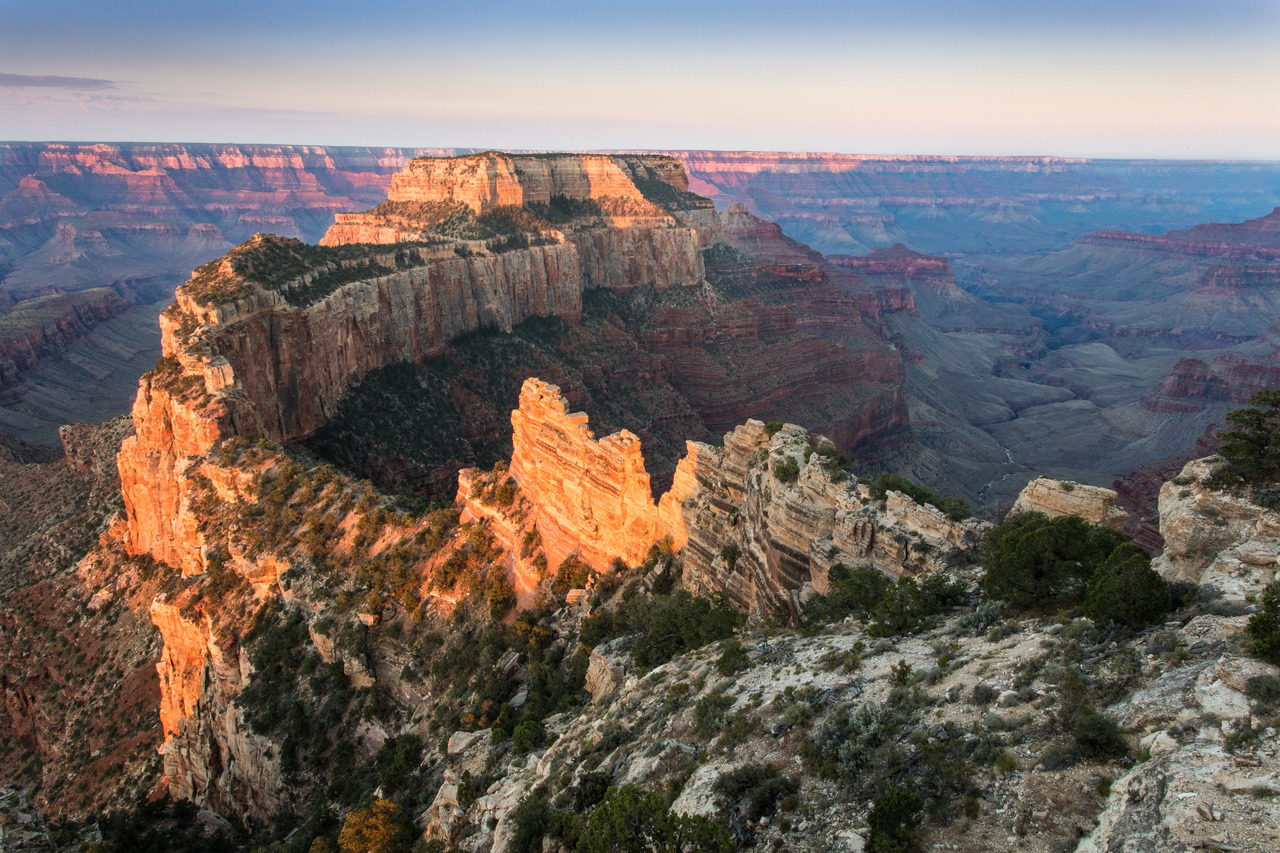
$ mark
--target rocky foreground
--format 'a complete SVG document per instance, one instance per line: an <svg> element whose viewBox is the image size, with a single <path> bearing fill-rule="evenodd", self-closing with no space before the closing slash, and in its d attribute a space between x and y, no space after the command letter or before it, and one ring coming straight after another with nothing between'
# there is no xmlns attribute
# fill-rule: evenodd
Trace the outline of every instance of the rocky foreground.
<svg viewBox="0 0 1280 853"><path fill-rule="evenodd" d="M896 633L858 615L825 622L803 607L831 591L823 576L833 563L874 565L897 576L949 574L966 591L982 571L971 563L977 522L957 523L895 491L877 502L863 483L838 477L815 450L826 445L794 426L751 423L725 438L724 450L692 444L672 492L655 504L642 486L643 458L625 434L595 440L583 418L571 415L553 387L531 382L514 420L526 433L506 470L464 473L458 490L464 525L392 514L357 484L303 470L268 446L232 448L204 472L223 509L205 516L208 530L230 548L201 579L170 579L150 611L161 631L165 785L175 795L258 826L304 796L325 769L310 766L296 734L264 724L261 689L287 687L294 675L264 669L263 642L278 642L245 620L265 603L303 630L280 653L331 664L360 707L382 692L400 712L366 711L324 733L341 740L354 734L355 761L381 756L412 739L423 745L410 770L423 780L404 805L423 836L476 851L523 850L532 808L556 811L601 781L666 793L674 812L730 821L735 843L772 849L863 850L878 756L907 761L921 787L949 807L925 821L924 842L941 850L1270 850L1280 839L1280 761L1275 698L1263 689L1280 670L1243 654L1243 629L1261 589L1279 575L1280 516L1204 486L1210 462L1193 461L1161 494L1162 573L1194 590L1164 623L1134 633L1077 615L1021 616L963 596L930 624ZM419 657L436 611L458 617L474 594L439 581L453 564L474 565L475 548L515 580L515 594L541 612L547 642L580 659L587 702L542 717L540 737L524 742L499 735L500 719L444 713L450 681L439 657ZM592 623L671 576L689 590L725 589L755 616L737 635L652 666L638 666L633 637L586 644ZM283 474L339 514L325 552L300 526L292 558L265 542L252 508L276 514ZM369 569L425 536L444 541L412 574L425 604L383 596L375 606L350 575L331 573L324 555ZM1024 508L1053 515L1075 511L1120 525L1111 491L1041 479L1024 491ZM772 767L793 784L767 815L727 798L717 781L744 768ZM1118 723L1124 745L1104 758L1086 755L1062 720L1082 701ZM488 664L519 688L506 703L518 709L539 701L534 658L511 649ZM563 549L595 558L584 589L556 589L545 556ZM7 839L54 837L17 792ZM565 505L542 500L553 476L592 499ZM799 630L770 619L769 603L806 616ZM97 575L103 605L127 594L110 576ZM637 537L594 538L606 522ZM299 686L306 704L332 702Z"/></svg>

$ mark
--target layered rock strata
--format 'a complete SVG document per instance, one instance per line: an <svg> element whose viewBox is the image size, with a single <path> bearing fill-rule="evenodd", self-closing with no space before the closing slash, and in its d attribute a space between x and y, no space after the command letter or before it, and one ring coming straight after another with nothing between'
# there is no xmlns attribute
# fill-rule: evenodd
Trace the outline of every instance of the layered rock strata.
<svg viewBox="0 0 1280 853"><path fill-rule="evenodd" d="M267 437L282 443L304 438L323 424L339 393L374 367L438 354L451 337L481 328L507 329L531 316L579 317L584 287L610 283L696 284L702 272L695 234L655 205L645 202L661 228L620 217L582 237L594 250L585 253L577 244L543 234L541 245L491 251L480 243L437 238L412 248L359 248L324 252L276 238L258 236L219 261L201 269L162 318L163 358L159 368L143 378L133 412L138 435L123 447L120 462L132 547L194 573L202 570L201 546L194 516L184 508L185 468L222 439L237 435ZM591 187L592 165L609 174L602 188L617 193L626 176L610 158L581 158L577 173L586 182L545 183L544 191L578 192ZM636 165L675 182L666 160ZM441 165L455 171L472 162L459 157ZM421 189L420 175L401 184ZM635 241L646 242L648 252L633 251ZM337 279L337 283L315 293L321 282ZM679 188L659 182L682 200Z"/></svg>
<svg viewBox="0 0 1280 853"><path fill-rule="evenodd" d="M507 330L530 316L580 317L584 289L605 285L622 294L641 283L662 289L702 283L702 245L715 237L714 210L682 189L678 167L654 158L533 158L540 166L521 172L526 160L485 156L467 163L511 165L516 183L494 177L494 193L460 179L454 195L411 203L462 205L451 213L468 228L482 228L489 213L525 222L517 234L455 236L420 227L408 244L347 245L339 234L323 248L263 235L198 270L162 317L163 359L141 382L132 415L136 434L124 442L118 457L126 519L121 532L131 553L151 555L191 577L215 565L245 579L254 596L292 598L285 576L296 558L258 556L229 528L210 524L211 507L250 503L253 472L221 459L229 438L297 442L323 425L342 391L374 368L442 353L452 337L484 328ZM573 415L553 387L534 382L513 417L516 451L510 469L522 492L515 506L533 522L551 557L574 552L602 572L616 557L637 564L651 545L670 536L678 547L689 540L697 479L720 476L689 460L673 491L655 503L637 439L625 433L595 441L583 416ZM264 740L247 731L235 699L253 674L233 643L243 625L216 626L198 595L158 600L150 613L166 639L160 670L167 779L177 794L259 821L278 811L281 786L278 757ZM729 584L737 604L758 614L796 600L797 588L822 586L820 573L767 556L827 524L801 508L789 509L780 491L777 504L760 515L761 562L742 561L742 578ZM852 357L825 341L795 335L788 356L821 364L845 358L851 386L871 374L893 376L894 360ZM756 325L776 324L789 333L798 321L785 308L749 303L731 308ZM471 517L486 517L510 556L530 526L476 506ZM539 204L580 212L549 228ZM357 686L371 684L374 676L354 663L347 673ZM517 212L505 204L514 188L526 193ZM689 583L717 568L694 562ZM453 159L430 168L455 171L466 164ZM837 401L847 410L860 390L855 388ZM890 414L901 408L900 392L883 406ZM469 478L463 476L459 498L470 500ZM407 178L400 187L406 193L423 185ZM769 514L787 517L774 532ZM785 436L808 435L793 426Z"/></svg>
<svg viewBox="0 0 1280 853"><path fill-rule="evenodd" d="M219 813L245 816L264 823L279 812L285 792L279 764L279 748L270 739L251 733L233 699L251 679L252 671L241 647L225 651L210 619L192 619L161 594L152 605L149 615L164 639L164 650L156 667L160 678L160 716L163 734L164 776L170 792L175 798L194 800Z"/></svg>
<svg viewBox="0 0 1280 853"><path fill-rule="evenodd" d="M64 349L73 342L83 337L95 326L129 309L130 305L112 290L105 288L96 288L73 294L60 294L38 297L18 303L10 312L0 316L0 392L19 383L21 375L47 357Z"/></svg>
<svg viewBox="0 0 1280 853"><path fill-rule="evenodd" d="M161 318L164 359L142 380L133 413L138 436L125 444L120 459L132 547L196 574L204 566L197 518L184 504L189 464L222 440L233 436L264 437L283 443L304 439L325 423L342 391L377 366L441 354L451 338L482 328L508 330L526 318L547 315L577 321L585 289L604 285L621 294L643 283L659 290L700 284L704 269L699 247L718 237L718 220L707 202L689 193L678 163L664 158L591 155L523 156L489 155L413 162L385 207L356 216L370 228L407 227L393 234L353 231L356 219L335 227L324 249L261 235L199 271ZM642 333L645 347L662 353L667 373L712 429L723 429L784 404L806 406L806 420L824 429L844 448L907 423L900 354L858 321L857 307L814 266L745 271L740 301L724 304L718 299L689 317L669 308ZM489 214L521 221L528 230L487 239L453 238L450 222L481 229ZM721 359L726 352L761 381L728 385ZM345 245L344 240L410 238L414 243ZM432 218L441 204L452 211L446 219ZM680 328L686 318L699 326L689 334Z"/></svg>
<svg viewBox="0 0 1280 853"><path fill-rule="evenodd" d="M638 437L625 430L596 441L588 427L586 414L570 412L557 387L530 378L523 386L519 408L512 413L514 452L509 470L526 496L538 509L538 525L549 560L557 564L575 550L591 565L605 567L616 556L631 565L639 564L649 546L668 532L659 522Z"/></svg>
<svg viewBox="0 0 1280 853"><path fill-rule="evenodd" d="M704 277L698 249L708 245L719 222L709 201L690 194L684 172L677 161L663 157L561 154L553 155L506 155L490 152L447 159L425 158L414 160L393 179L386 203L364 213L340 214L320 244L393 243L420 239L429 231L429 221L464 208L480 216L505 208L550 207L553 203L590 202L593 217L570 223L558 222L557 235L575 248L583 287L605 286L622 291L649 282L658 289L695 283ZM660 206L653 199L662 199L671 209Z"/></svg>
<svg viewBox="0 0 1280 853"><path fill-rule="evenodd" d="M684 585L705 595L724 589L738 605L761 617L781 610L794 613L809 596L829 592L828 572L834 565L871 565L891 575L911 575L940 568L951 550L975 543L985 523L974 520L954 523L932 506L919 504L903 494L891 491L884 502L873 501L867 487L858 485L820 450L831 447L829 440L790 424L773 433L758 421L751 421L725 436L723 449L690 442L688 456L679 464L673 489L662 501L678 504L685 537Z"/></svg>
<svg viewBox="0 0 1280 853"><path fill-rule="evenodd" d="M637 565L651 546L670 536L672 547L684 549L683 586L701 595L726 591L737 606L760 618L778 611L795 612L811 594L829 592L828 571L835 565L872 565L894 576L938 569L950 551L974 543L985 524L978 521L953 522L934 508L892 491L881 504L830 460L836 455L830 441L791 424L773 431L754 419L725 435L723 449L689 441L670 490L654 503L638 438L625 431L597 440L588 428L586 414L571 413L557 387L530 378L522 390L520 408L512 414L516 448L508 470L529 505L520 507L520 524L494 519L511 551L524 523L535 528L553 565L573 553L600 572L608 571L614 559ZM461 473L458 498L471 518L494 517L493 511L474 500L474 472Z"/></svg>
<svg viewBox="0 0 1280 853"><path fill-rule="evenodd" d="M1210 489L1205 480L1221 460L1216 456L1189 461L1178 476L1161 487L1159 497L1160 533L1164 541L1164 552L1153 564L1167 579L1203 583L1212 582L1230 597L1244 602L1247 593L1256 593L1269 582L1280 579L1280 513L1256 505L1246 498Z"/></svg>

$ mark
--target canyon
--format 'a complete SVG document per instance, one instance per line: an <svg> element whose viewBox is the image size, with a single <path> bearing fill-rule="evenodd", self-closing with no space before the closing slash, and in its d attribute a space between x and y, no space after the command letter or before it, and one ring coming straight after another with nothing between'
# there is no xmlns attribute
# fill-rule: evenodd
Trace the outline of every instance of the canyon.
<svg viewBox="0 0 1280 853"><path fill-rule="evenodd" d="M798 419L847 447L860 444L859 465L898 471L984 506L1012 502L1024 478L1043 473L1105 482L1182 449L1274 372L1266 330L1251 319L1266 314L1265 218L1247 222L1280 203L1280 181L1272 164L1070 160L1047 157L883 157L825 154L669 151L683 168L678 188L631 167L582 179L618 202L610 217L651 215L634 178L687 196L668 198L687 229L569 228L583 276L621 292L666 268L667 259L685 253L677 279L702 274L680 241L717 233L747 257L771 265L753 268L750 298L721 313L711 338L678 305L657 305L664 322L623 352L608 310L572 354L522 351L579 406L603 404L604 376L584 360L586 348L621 371L642 357L649 366L633 372L639 393L648 393L640 374L662 374L647 423L621 412L595 414L604 429L632 428L651 448L655 490L670 480L685 437L711 441L750 416L773 420L798 394L812 410ZM18 371L0 403L0 428L30 441L56 445L58 424L129 409L135 381L162 350L154 317L189 271L261 230L330 244L407 239L430 208L467 199L475 213L518 199L549 206L556 159L530 157L523 179L478 168L457 198L434 196L430 171L393 176L421 150L275 146L117 145L6 143L0 163L1 302L32 298L48 291L107 286L135 306L90 326ZM398 446L374 453L334 427L316 439L380 482L447 496L457 467L491 463L510 450L505 413L515 406L523 376L505 376L500 394L480 392L477 362L497 356L472 350L438 355L458 381L428 380L442 415L472 432L422 460ZM751 374L774 367L735 336L735 326L772 340L793 334L774 306L807 302L795 328L811 338L786 357L788 377L772 378L775 411L752 410L716 363L737 358ZM801 378L795 369L840 356L817 341L861 354L861 363L832 364ZM860 372L876 376L882 392L838 396ZM720 260L712 271L741 287L745 278ZM1193 255L1160 249L1161 241L1196 245ZM1120 279L1136 282L1119 302L1111 291ZM566 302L555 313L572 321L574 307ZM25 326L14 339L39 333Z"/></svg>
<svg viewBox="0 0 1280 853"><path fill-rule="evenodd" d="M686 165L693 189L722 207L742 202L758 216L779 224L787 234L825 254L862 254L900 242L919 252L952 257L974 255L1025 255L1063 248L1084 233L1108 230L1145 233L1196 226L1207 221L1235 221L1256 216L1280 204L1280 170L1273 162L1199 163L1048 157L884 156L829 153L665 150Z"/></svg>
<svg viewBox="0 0 1280 853"><path fill-rule="evenodd" d="M370 239L387 206L336 223L326 246L312 248L283 238L258 237L200 269L161 318L164 355L158 368L142 380L134 410L135 433L121 451L121 472L133 549L196 573L203 567L195 521L184 508L189 464L231 437L260 437L283 443L303 440L320 430L347 388L378 367L442 354L451 338L489 326L504 332L535 316L580 320L584 294L601 287L622 298L635 291L635 274L658 299L669 293L688 307L656 310L641 346L671 362L665 373L712 430L747 416L788 411L818 427L833 427L837 442L848 448L903 420L896 354L870 330L849 327L859 316L853 302L827 283L826 291L843 312L834 323L826 306L815 311L797 296L824 292L822 271L730 263L727 300L707 291L700 246L717 240L715 212L684 189L683 173L674 161L585 155L520 158L488 154L438 161L432 180L439 183L441 168L459 174L444 185L465 184L477 169L501 167L519 188L532 168L555 163L550 186L538 171L529 183L542 187L542 197L576 200L588 214L559 222L559 229L536 219L526 232L484 237L486 209L457 197L416 202L429 206L412 243L338 243L340 234L363 227L362 239ZM738 370L751 362L741 356L768 341L772 369L755 382L725 383L723 365L712 362L721 337ZM413 168L384 204L394 207L424 196ZM647 246L645 263L637 267L625 254L591 254L600 245ZM460 215L468 238L450 238L441 233ZM598 195L629 181L632 196ZM840 343L803 334L806 325ZM791 303L792 309L760 307L771 302ZM773 376L788 369L800 371L799 377ZM522 210L538 212L536 199ZM784 354L798 348L794 362Z"/></svg>
<svg viewBox="0 0 1280 853"><path fill-rule="evenodd" d="M1121 527L1128 493L1095 487L1118 458L1149 458L1229 404L1189 379L1157 396L1205 406L1193 412L1133 396L1173 354L1126 347L1121 327L1067 322L1013 287L995 260L976 285L973 268L893 243L861 255L821 254L735 202L718 212L678 160L654 154L483 154L412 159L373 209L340 214L318 243L258 234L198 268L159 317L161 359L139 382L130 417L61 429L62 456L12 439L0 446L0 500L58 510L2 517L22 546L8 572L20 593L0 609L5 707L0 733L7 781L38 786L37 805L59 819L79 819L162 792L194 805L206 828L332 840L326 809L356 810L372 790L397 799L422 838L474 851L510 851L531 807L562 809L591 782L668 790L675 814L721 818L716 780L760 761L796 773L796 801L778 821L729 819L737 843L865 845L868 796L852 797L813 757L850 714L895 709L905 777L948 812L929 817L929 841L976 852L1030 827L1035 849L1111 849L1130 837L1186 840L1202 832L1166 794L1173 780L1219 796L1203 819L1263 845L1275 804L1250 793L1275 777L1274 735L1251 728L1269 712L1248 685L1280 671L1243 655L1244 625L1280 560L1275 513L1209 487L1212 459L1189 463L1159 494L1160 571L1199 588L1165 622L1128 633L1075 614L1015 613L974 593L987 526L951 501L910 496L871 479L886 458L962 486L1049 457L1065 470L1084 440L1112 455L1024 484L1012 475L985 494L1019 493L1019 508ZM127 300L116 290L88 290L13 306L40 319L6 354L20 378L93 336ZM1271 218L1166 235L1160 253L1246 271L1207 273L1211 285L1265 278ZM1069 666L1085 696L1153 756L1146 763L1070 754ZM1062 252L1152 253L1146 235L1086 237ZM1047 449L1015 461L1007 449L1039 406ZM1079 164L1011 161L1002 167L1070 170ZM683 641L664 658L646 656L676 635ZM1082 400L1114 418L1101 430ZM851 592L884 600L861 612ZM33 636L56 652L33 659Z"/></svg>

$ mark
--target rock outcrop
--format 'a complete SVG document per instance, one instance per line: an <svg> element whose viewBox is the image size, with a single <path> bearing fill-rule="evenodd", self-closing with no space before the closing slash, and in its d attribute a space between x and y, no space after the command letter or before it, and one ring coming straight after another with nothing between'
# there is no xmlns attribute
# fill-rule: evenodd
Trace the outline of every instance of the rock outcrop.
<svg viewBox="0 0 1280 853"><path fill-rule="evenodd" d="M1164 540L1164 552L1153 564L1168 579L1203 583L1212 581L1225 593L1242 602L1246 593L1257 592L1271 580L1280 578L1280 514L1256 505L1245 498L1209 488L1204 482L1218 462L1216 456L1189 461L1176 478L1162 485L1159 497L1160 533Z"/></svg>
<svg viewBox="0 0 1280 853"><path fill-rule="evenodd" d="M809 247L787 236L779 225L753 216L745 204L735 202L729 206L721 216L722 232L727 241L736 249L749 257L762 258L785 264L822 264L823 256Z"/></svg>
<svg viewBox="0 0 1280 853"><path fill-rule="evenodd" d="M835 565L872 565L893 576L912 575L941 567L950 551L974 543L985 525L977 521L953 522L932 506L920 505L898 492L890 492L883 503L873 501L867 487L858 485L832 459L830 441L789 424L773 433L758 421L751 421L725 436L723 449L690 443L689 453L679 466L672 491L663 497L663 506L680 511L685 543L684 585L705 594L725 589L739 606L761 617L780 610L795 612L810 595L829 592L828 571Z"/></svg>
<svg viewBox="0 0 1280 853"><path fill-rule="evenodd" d="M1204 407L1200 401L1212 402L1247 403L1250 397L1259 390L1280 386L1280 350L1261 356L1248 356L1233 352L1219 354L1209 361L1191 357L1180 359L1170 370L1168 374L1143 401L1144 406L1159 411L1161 406L1194 410Z"/></svg>
<svg viewBox="0 0 1280 853"><path fill-rule="evenodd" d="M1274 797L1280 793L1280 763L1274 727L1267 727L1268 708L1259 699L1253 685L1280 677L1280 668L1238 653L1248 615L1224 615L1256 609L1251 604L1268 584L1280 579L1280 517L1246 500L1209 489L1203 482L1216 463L1214 456L1191 461L1160 490L1160 521L1166 551L1152 564L1168 579L1200 583L1203 596L1219 598L1225 613L1200 615L1176 629L1182 643L1211 653L1207 660L1173 668L1108 710L1125 730L1138 734L1150 757L1116 780L1097 827L1079 846L1080 853L1104 853L1123 850L1143 853L1198 846L1245 849L1270 849L1277 841L1274 830L1280 820Z"/></svg>
<svg viewBox="0 0 1280 853"><path fill-rule="evenodd" d="M1163 551L1164 543L1159 531L1159 493L1164 483L1177 477L1184 466L1194 459L1212 455L1217 451L1219 441L1211 425L1198 437L1193 448L1146 464L1113 481L1112 486L1118 493L1117 503L1131 516L1123 531L1154 557Z"/></svg>
<svg viewBox="0 0 1280 853"><path fill-rule="evenodd" d="M519 409L512 413L516 447L508 471L520 489L520 523L535 526L550 562L556 564L573 553L600 573L609 571L615 558L635 566L651 547L669 536L671 547L684 549L683 586L700 595L726 591L737 606L759 618L781 610L794 613L811 594L829 592L827 573L833 565L872 565L893 576L939 569L949 552L975 543L985 524L977 521L953 522L936 509L894 491L878 503L841 468L832 442L791 424L772 431L755 419L725 435L723 449L692 441L677 468L672 488L654 503L639 440L626 431L597 440L588 428L586 414L571 413L557 387L530 378L522 390ZM473 471L460 474L458 498L471 518L494 517L493 511L476 501ZM492 521L513 552L519 530L499 517Z"/></svg>
<svg viewBox="0 0 1280 853"><path fill-rule="evenodd" d="M605 568L616 557L633 566L642 561L649 547L669 532L666 525L660 525L638 437L626 430L596 441L584 413L571 413L557 387L530 378L522 389L519 408L512 413L514 451L509 470L527 499L536 507L537 524L548 558L555 565L574 552L594 567Z"/></svg>
<svg viewBox="0 0 1280 853"><path fill-rule="evenodd" d="M718 221L709 201L689 193L684 171L676 161L664 157L618 156L578 154L508 155L490 152L447 159L425 158L414 160L392 180L387 202L365 213L340 214L320 244L393 243L422 239L434 225L463 208L480 217L496 210L522 208L544 211L557 220L557 234L575 248L583 288L605 286L622 292L649 282L658 290L696 283L704 277L698 250L709 244ZM591 217L561 222L553 207L587 202Z"/></svg>
<svg viewBox="0 0 1280 853"><path fill-rule="evenodd" d="M164 355L160 368L143 378L133 413L138 434L121 452L121 469L133 547L195 573L202 567L194 519L182 510L185 466L223 439L237 435L267 437L283 443L304 438L324 423L340 392L371 369L397 361L419 359L440 351L451 337L488 326L506 330L530 316L579 317L583 288L616 281L624 290L644 281L686 285L697 283L701 270L693 229L679 227L672 216L651 205L663 222L662 228L636 227L624 218L582 236L597 254L584 253L577 244L547 236L544 244L492 251L475 242L435 239L447 245L403 249L363 247L325 251L270 237L257 237L223 259L201 269L162 318ZM648 261L635 268L628 241L638 232L653 233ZM657 251L678 233L684 233L679 251ZM586 272L607 254L611 259L597 278ZM294 265L282 280L278 272L281 255Z"/></svg>
<svg viewBox="0 0 1280 853"><path fill-rule="evenodd" d="M1094 524L1110 527L1119 530L1124 527L1129 517L1128 513L1116 503L1119 495L1115 490L1040 477L1028 483L1019 495L1013 506L1013 512L1039 512L1051 517L1074 515Z"/></svg>
<svg viewBox="0 0 1280 853"><path fill-rule="evenodd" d="M196 574L203 567L196 517L183 506L188 465L229 436L264 437L284 444L305 438L323 425L344 390L374 368L442 353L451 337L482 328L508 329L531 316L557 316L574 322L581 314L583 290L604 285L621 294L640 284L663 287L698 285L704 272L698 247L716 236L718 223L705 228L709 204L684 190L678 163L662 158L593 156L517 157L490 155L418 163L398 185L407 198L361 215L366 223L413 223L414 245L344 245L340 240L366 236L336 231L322 249L263 235L199 270L162 317L164 359L141 383L133 414L138 435L122 449L121 466L132 547ZM804 402L841 447L850 447L907 422L900 356L858 320L856 307L810 266L769 280L748 279L744 294L773 302L795 302L807 287L831 294L830 309L801 302L797 313L748 301L711 307L713 325L682 336L680 311L665 313L650 325L645 343L667 358L666 371L712 429L725 429L775 404ZM559 217L556 228L536 217L515 243L509 233L486 239L455 238L430 229L446 227L431 213L442 203L483 232L485 215L509 208L491 204L524 198L526 214ZM721 338L743 351L735 369L760 375L759 383L729 384L711 345ZM501 172L503 190L477 196L473 170ZM437 171L459 181L458 188L430 188ZM795 334L821 333L837 343Z"/></svg>
<svg viewBox="0 0 1280 853"><path fill-rule="evenodd" d="M159 596L152 606L150 616L164 639L164 650L157 666L161 692L160 717L163 733L164 777L174 798L191 800L224 814L235 814L264 825L277 814L284 800L284 783L279 764L279 748L270 739L252 734L234 700L253 674L241 647L225 652L209 620L184 618L179 607Z"/></svg>

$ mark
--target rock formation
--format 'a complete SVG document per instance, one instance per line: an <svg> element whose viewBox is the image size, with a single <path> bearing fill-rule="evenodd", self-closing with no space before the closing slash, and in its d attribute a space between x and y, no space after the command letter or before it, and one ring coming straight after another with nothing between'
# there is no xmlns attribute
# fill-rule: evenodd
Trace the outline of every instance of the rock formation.
<svg viewBox="0 0 1280 853"><path fill-rule="evenodd" d="M373 368L441 353L451 337L481 328L507 329L533 315L578 319L584 289L603 285L623 294L641 282L662 287L697 285L704 271L697 247L716 236L701 227L709 211L707 203L683 190L679 165L665 159L573 155L554 158L481 156L422 162L398 185L407 198L442 198L447 201L394 201L359 217L377 224L413 203L416 228L414 245L340 245L350 220L319 249L274 237L256 237L221 260L202 267L162 318L164 359L142 382L133 412L138 435L126 444L120 459L133 547L193 572L202 570L196 519L183 508L185 469L222 439L238 435L288 442L308 437L325 422L342 391ZM816 329L838 327L849 348L803 338L770 351L758 346L762 374L788 372L769 392L776 401L800 399L848 414L830 422L835 439L846 448L906 420L899 359L882 340L843 321L858 316L853 308L833 318L811 310L798 315ZM467 186L468 175L480 168L502 171L504 191L553 202L529 201L525 213L558 216L538 204L577 211L555 227L537 218L518 234L466 239L444 236L431 204L458 204L470 234L486 234L485 205ZM712 394L724 371L706 360L715 358L704 335L664 349L691 400L702 397L703 417L714 429L740 422L746 393L759 409L762 394L750 383ZM777 324L785 333L795 316L778 309L748 322ZM425 176L441 173L459 182L459 190L429 190ZM783 301L802 281L782 289L753 283L755 291ZM719 319L710 334L744 337ZM470 204L457 199L469 199L485 213L476 218ZM570 196L607 191L613 195Z"/></svg>
<svg viewBox="0 0 1280 853"><path fill-rule="evenodd" d="M868 489L853 482L822 449L832 449L828 441L789 424L773 434L759 421L750 421L725 437L723 450L693 443L678 470L673 490L662 501L678 504L686 535L684 585L705 594L725 589L739 606L761 616L780 610L795 612L810 595L829 592L827 574L832 565L872 565L892 575L910 575L940 567L948 551L973 543L984 525L977 521L953 523L934 507L919 505L901 493L891 492L882 506L871 499Z"/></svg>
<svg viewBox="0 0 1280 853"><path fill-rule="evenodd" d="M234 700L253 674L240 646L225 650L209 618L192 620L162 594L151 606L150 617L164 639L164 649L157 667L160 681L160 718L163 735L164 777L173 797L196 801L213 810L265 823L278 813L285 797L277 744L251 732Z"/></svg>
<svg viewBox="0 0 1280 853"><path fill-rule="evenodd" d="M659 526L657 509L654 503L638 437L625 430L597 441L588 428L586 414L570 412L558 388L530 378L522 389L520 407L512 413L514 450L509 470L524 494L536 508L537 524L546 553L554 565L575 551L589 564L604 569L616 557L633 566L641 561L649 547L669 532Z"/></svg>
<svg viewBox="0 0 1280 853"><path fill-rule="evenodd" d="M1255 685L1280 676L1280 668L1242 655L1238 651L1248 616L1228 613L1252 610L1251 604L1268 584L1280 579L1280 516L1238 497L1211 490L1203 482L1216 463L1214 456L1190 461L1178 476L1162 487L1159 500L1161 533L1166 551L1153 564L1168 579L1199 583L1204 594L1220 598L1219 611L1199 616L1176 629L1183 641L1208 653L1208 659L1173 668L1109 709L1122 727L1138 734L1150 757L1116 780L1106 809L1099 816L1098 828L1078 846L1080 853L1131 850L1149 853L1197 844L1265 848L1274 845L1275 812L1252 805L1280 793L1274 727L1265 729L1255 716L1268 714L1265 704L1257 701Z"/></svg>
<svg viewBox="0 0 1280 853"><path fill-rule="evenodd" d="M1013 505L1013 512L1039 512L1051 517L1074 515L1094 524L1120 529L1124 527L1129 517L1128 513L1116 504L1118 493L1113 490L1042 477L1031 481L1022 491Z"/></svg>
<svg viewBox="0 0 1280 853"><path fill-rule="evenodd" d="M1280 385L1280 364L1275 360L1280 350L1257 357L1230 352L1217 355L1210 362L1192 357L1180 359L1170 370L1167 376L1143 400L1143 405L1151 410L1194 411L1204 408L1203 401L1214 402L1247 403L1250 397L1259 390Z"/></svg>
<svg viewBox="0 0 1280 853"><path fill-rule="evenodd" d="M419 239L430 232L430 227L464 208L479 217L507 208L545 209L560 228L554 231L574 247L583 288L604 286L621 292L651 282L659 292L671 286L692 285L703 278L699 252L713 238L718 221L710 202L688 192L687 181L679 163L664 157L585 155L504 155L491 152L448 159L428 158L415 160L393 179L386 202L369 212L340 215L320 244L393 243ZM562 221L555 208L575 202L594 215Z"/></svg>
<svg viewBox="0 0 1280 853"><path fill-rule="evenodd" d="M1203 583L1211 580L1226 594L1243 601L1245 592L1254 591L1274 577L1280 566L1280 514L1256 505L1247 499L1209 488L1204 482L1219 460L1215 456L1189 461L1177 477L1163 484L1159 497L1160 532L1165 544L1163 553L1154 564L1168 579Z"/></svg>
<svg viewBox="0 0 1280 853"><path fill-rule="evenodd" d="M573 554L603 574L617 558L632 566L664 538L684 555L683 586L701 595L725 590L737 606L756 616L796 611L811 594L829 592L827 572L834 565L872 565L893 576L939 569L949 552L975 543L985 524L977 521L953 522L936 509L893 491L880 505L839 466L832 442L791 424L772 431L753 419L724 436L723 449L689 441L687 454L678 465L672 489L653 502L639 439L626 431L597 440L588 428L586 415L570 413L558 388L530 378L522 390L519 409L512 413L516 447L508 471L519 487L521 500L513 513L496 513L477 499L475 472L460 473L458 498L469 518L490 518L500 540L514 553L522 531L535 529L552 565Z"/></svg>

